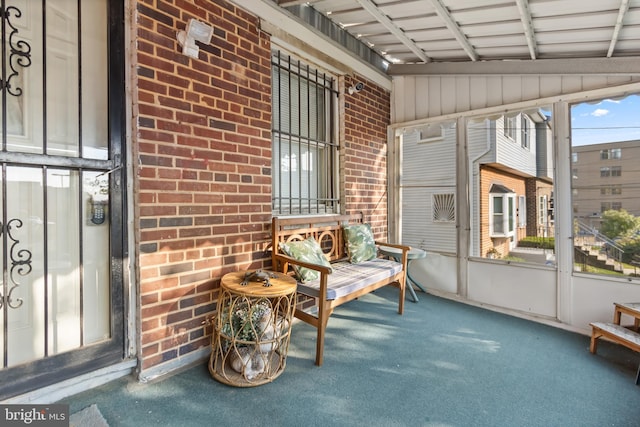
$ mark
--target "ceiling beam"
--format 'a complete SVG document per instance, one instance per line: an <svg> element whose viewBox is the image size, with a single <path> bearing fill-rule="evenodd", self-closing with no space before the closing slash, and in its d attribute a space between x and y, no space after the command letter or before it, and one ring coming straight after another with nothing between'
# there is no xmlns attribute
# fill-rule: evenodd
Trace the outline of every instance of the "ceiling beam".
<svg viewBox="0 0 640 427"><path fill-rule="evenodd" d="M537 57L537 44L535 38L535 34L530 11L528 3L528 0L516 0L522 23L524 28L525 36L530 53L531 59L535 60Z"/></svg>
<svg viewBox="0 0 640 427"><path fill-rule="evenodd" d="M607 57L611 57L614 52L615 46L618 40L620 31L622 29L624 17L629 7L629 0L621 0L619 11L617 18L616 23L610 44L607 55Z"/></svg>
<svg viewBox="0 0 640 427"><path fill-rule="evenodd" d="M457 24L448 10L443 4L441 0L430 0L440 18L444 20L446 25L472 61L476 61L480 58L477 53Z"/></svg>
<svg viewBox="0 0 640 427"><path fill-rule="evenodd" d="M358 3L389 31L394 35L408 48L424 62L429 62L430 58L426 55L422 49L416 45L414 41L409 38L402 29L401 29L370 0L357 0Z"/></svg>
<svg viewBox="0 0 640 427"><path fill-rule="evenodd" d="M637 57L619 57L615 58L584 58L521 60L505 61L501 60L470 62L433 62L426 64L390 64L388 70L389 76L402 76L415 75L426 76L481 75L485 76L522 75L595 75L611 76L615 75L634 76L640 76L640 70Z"/></svg>

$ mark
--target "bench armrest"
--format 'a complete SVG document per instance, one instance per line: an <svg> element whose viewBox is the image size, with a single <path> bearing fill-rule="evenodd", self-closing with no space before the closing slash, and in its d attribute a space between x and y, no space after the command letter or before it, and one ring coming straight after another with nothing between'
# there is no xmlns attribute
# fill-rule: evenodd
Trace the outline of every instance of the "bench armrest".
<svg viewBox="0 0 640 427"><path fill-rule="evenodd" d="M379 246L383 246L395 248L400 249L404 252L403 253L408 251L411 250L411 247L406 245L396 244L379 241L375 241L375 244Z"/></svg>
<svg viewBox="0 0 640 427"><path fill-rule="evenodd" d="M330 267L324 266L303 261L294 258L283 254L276 254L275 258L278 262L278 263L282 268L281 272L286 272L288 269L288 264L298 265L297 266L311 269L319 272L322 274L330 274L332 271ZM278 268L275 265L274 268Z"/></svg>
<svg viewBox="0 0 640 427"><path fill-rule="evenodd" d="M408 255L409 250L411 250L411 247L406 245L396 244L379 241L375 241L376 246L382 246L389 247L401 250L402 254L400 262L402 263L403 267L403 271L407 271Z"/></svg>

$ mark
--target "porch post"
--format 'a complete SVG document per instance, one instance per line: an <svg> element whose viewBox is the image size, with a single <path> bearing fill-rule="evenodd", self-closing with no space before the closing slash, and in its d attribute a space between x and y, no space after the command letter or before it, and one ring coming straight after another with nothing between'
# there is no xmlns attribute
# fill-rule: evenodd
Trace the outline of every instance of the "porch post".
<svg viewBox="0 0 640 427"><path fill-rule="evenodd" d="M460 297L466 298L468 293L468 268L470 233L471 228L470 217L470 201L469 197L470 191L469 166L467 148L467 121L465 117L460 117L456 119L456 227L457 245L456 249L457 271L457 292Z"/></svg>
<svg viewBox="0 0 640 427"><path fill-rule="evenodd" d="M573 312L572 308L573 294L572 289L573 253L573 228L571 194L572 167L571 162L570 105L565 101L558 101L553 104L552 115L554 134L555 170L555 197L556 247L557 275L557 319L564 323L572 324Z"/></svg>

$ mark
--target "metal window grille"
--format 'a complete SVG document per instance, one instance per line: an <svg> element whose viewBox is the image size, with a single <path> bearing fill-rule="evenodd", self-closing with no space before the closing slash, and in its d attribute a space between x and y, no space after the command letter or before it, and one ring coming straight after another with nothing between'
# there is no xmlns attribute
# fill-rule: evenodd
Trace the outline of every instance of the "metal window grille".
<svg viewBox="0 0 640 427"><path fill-rule="evenodd" d="M272 55L272 176L273 180L272 207L274 214L292 215L297 214L333 213L339 212L337 188L337 161L336 114L337 94L334 78L276 50Z"/></svg>

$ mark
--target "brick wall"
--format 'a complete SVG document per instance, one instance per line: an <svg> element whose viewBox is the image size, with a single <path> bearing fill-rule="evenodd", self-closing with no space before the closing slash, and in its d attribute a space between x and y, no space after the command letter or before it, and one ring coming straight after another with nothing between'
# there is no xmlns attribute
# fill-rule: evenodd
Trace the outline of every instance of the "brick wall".
<svg viewBox="0 0 640 427"><path fill-rule="evenodd" d="M268 237L271 212L271 169L270 42L267 34L259 32L257 18L224 1L142 0L136 4L137 84L137 135L135 145L139 161L136 193L139 218L139 250L141 314L141 344L144 369L185 354L209 344L210 331L202 325L206 317L214 311L219 280L226 272L242 269L263 267L266 260L263 250ZM176 40L176 32L185 28L186 22L193 17L216 28L210 45L201 45L198 60L182 55Z"/></svg>
<svg viewBox="0 0 640 427"><path fill-rule="evenodd" d="M365 86L362 91L352 94L345 90L344 101L344 118L345 122L343 144L341 151L341 164L344 180L342 201L348 213L363 212L366 221L370 222L377 239L387 240L387 127L390 122L390 93L368 81L347 76L344 83L346 89L359 82L364 82Z"/></svg>
<svg viewBox="0 0 640 427"><path fill-rule="evenodd" d="M526 195L526 190L525 179L491 167L485 166L481 166L480 173L480 252L481 256L486 257L487 251L494 246L502 256L506 256L509 252L509 241L505 238L491 238L489 232L489 193L490 189L493 184L499 184L515 191L516 197L515 203L517 209L518 196L522 195ZM516 217L516 237L517 241L526 235L526 228L517 228L518 221Z"/></svg>
<svg viewBox="0 0 640 427"><path fill-rule="evenodd" d="M142 369L144 370L187 354L210 344L211 331L204 321L214 313L220 279L225 273L242 269L269 267L270 261L263 252L270 238L271 202L271 83L269 35L259 30L258 20L250 14L223 0L139 0L136 5L135 25L137 72L134 112L137 131L134 137L134 153L139 160L135 193L138 232ZM364 211L367 220L373 224L377 237L386 237L386 130L390 117L390 93L368 82L363 92L343 97L342 110L345 125L342 129L341 170L342 202L347 212ZM201 45L198 60L183 56L175 35L193 17L214 26L214 34L210 45ZM357 81L347 76L347 87Z"/></svg>

